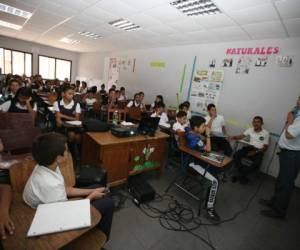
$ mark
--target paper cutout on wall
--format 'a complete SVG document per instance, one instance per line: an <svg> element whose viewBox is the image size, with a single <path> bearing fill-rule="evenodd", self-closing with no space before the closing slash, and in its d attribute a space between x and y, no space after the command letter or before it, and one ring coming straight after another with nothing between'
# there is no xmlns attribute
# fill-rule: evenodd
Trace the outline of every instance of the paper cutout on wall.
<svg viewBox="0 0 300 250"><path fill-rule="evenodd" d="M224 60L223 58L222 67L232 67L233 63L233 58L225 58Z"/></svg>
<svg viewBox="0 0 300 250"><path fill-rule="evenodd" d="M117 65L117 58L110 58L109 65L108 82L108 84L113 84L117 82L119 78L119 67Z"/></svg>
<svg viewBox="0 0 300 250"><path fill-rule="evenodd" d="M252 60L250 57L246 56L243 56L238 59L238 62L236 70L236 74L248 74L250 70L250 67Z"/></svg>
<svg viewBox="0 0 300 250"><path fill-rule="evenodd" d="M155 62L150 62L150 67L161 68L165 68L165 62L159 61L153 61Z"/></svg>
<svg viewBox="0 0 300 250"><path fill-rule="evenodd" d="M255 67L265 67L267 65L268 57L266 56L264 57L258 57L255 62Z"/></svg>
<svg viewBox="0 0 300 250"><path fill-rule="evenodd" d="M277 56L276 60L276 64L281 67L291 67L293 63L293 57L291 56Z"/></svg>
<svg viewBox="0 0 300 250"><path fill-rule="evenodd" d="M212 59L209 63L209 67L212 68L214 68L216 64L216 59Z"/></svg>

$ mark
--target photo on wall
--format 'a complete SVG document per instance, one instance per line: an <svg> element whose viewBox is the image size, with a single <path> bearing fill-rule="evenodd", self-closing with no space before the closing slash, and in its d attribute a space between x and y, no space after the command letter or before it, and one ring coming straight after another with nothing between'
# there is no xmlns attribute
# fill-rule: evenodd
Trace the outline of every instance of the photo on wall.
<svg viewBox="0 0 300 250"><path fill-rule="evenodd" d="M293 57L291 56L277 56L276 60L276 64L280 67L291 67L293 63Z"/></svg>
<svg viewBox="0 0 300 250"><path fill-rule="evenodd" d="M233 63L233 58L225 58L224 60L223 58L222 67L232 67Z"/></svg>
<svg viewBox="0 0 300 250"><path fill-rule="evenodd" d="M266 67L268 61L268 57L266 56L264 57L258 57L256 60L254 65L256 66L254 67Z"/></svg>
<svg viewBox="0 0 300 250"><path fill-rule="evenodd" d="M237 67L235 73L238 74L249 74L250 68L250 67L252 60L250 57L247 56L243 56L239 58L237 63Z"/></svg>

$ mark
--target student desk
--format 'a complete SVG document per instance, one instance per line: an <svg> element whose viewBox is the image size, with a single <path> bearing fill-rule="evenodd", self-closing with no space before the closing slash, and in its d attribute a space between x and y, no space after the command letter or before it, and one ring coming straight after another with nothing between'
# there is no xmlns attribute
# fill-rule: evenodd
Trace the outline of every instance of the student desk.
<svg viewBox="0 0 300 250"><path fill-rule="evenodd" d="M84 134L82 145L82 164L95 164L100 163L103 168L108 172L108 183L112 186L118 185L127 182L128 176L151 170L158 170L162 168L164 164L164 157L166 146L166 141L169 136L162 132L157 130L154 137L142 135L124 138L120 138L113 135L109 132L89 132Z"/></svg>
<svg viewBox="0 0 300 250"><path fill-rule="evenodd" d="M81 229L62 232L45 235L34 237L27 238L26 236L32 221L35 214L35 210L30 207L23 202L21 194L13 194L16 196L12 205L12 209L11 218L13 218L16 229L14 236L7 236L7 239L2 241L3 246L5 250L22 249L42 249L46 250L59 249L68 244L77 238L86 233L98 224L101 218L100 213L91 205L91 227Z"/></svg>

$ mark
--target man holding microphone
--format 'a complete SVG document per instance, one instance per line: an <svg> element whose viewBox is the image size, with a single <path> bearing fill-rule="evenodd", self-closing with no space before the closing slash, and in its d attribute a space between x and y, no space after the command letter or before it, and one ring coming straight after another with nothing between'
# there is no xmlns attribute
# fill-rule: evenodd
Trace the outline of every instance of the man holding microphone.
<svg viewBox="0 0 300 250"><path fill-rule="evenodd" d="M297 105L292 111L288 113L286 126L283 132L280 137L278 144L280 148L279 158L280 168L275 187L275 191L273 196L271 200L260 200L260 204L264 205L270 208L269 210L262 210L261 215L273 218L281 218L285 217L294 187L294 183L296 179L300 169L300 95L298 98Z"/></svg>

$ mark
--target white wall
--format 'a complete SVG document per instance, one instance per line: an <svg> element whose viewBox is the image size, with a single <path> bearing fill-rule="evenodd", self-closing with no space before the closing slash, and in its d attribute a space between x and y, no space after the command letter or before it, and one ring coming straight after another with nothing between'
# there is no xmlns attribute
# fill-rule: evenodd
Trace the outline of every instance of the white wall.
<svg viewBox="0 0 300 250"><path fill-rule="evenodd" d="M187 72L184 83L184 88L182 100L186 99L190 80L194 56L197 56L196 69L208 69L209 62L212 58L217 60L216 69L221 69L221 62L225 57L230 57L234 58L233 68L224 68L225 74L224 84L219 104L219 112L223 114L228 121L233 119L237 121L237 125L227 124L228 129L231 134L241 133L250 122L253 115L260 115L264 117L265 121L265 128L274 134L279 134L284 124L285 118L287 113L295 104L296 99L300 92L300 38L294 38L292 39L286 39L233 42L214 44L193 45L128 51L124 51L117 53L112 53L110 57L132 58L136 59L135 73L130 70L120 70L119 84L125 86L129 96L138 91L143 90L146 94L145 100L148 104L153 101L155 95L160 94L164 96L168 106L177 106L176 93L178 92L182 71L184 64L187 64ZM280 54L294 56L294 65L290 68L278 67L275 62L275 55L270 55L267 67L263 68L254 67L254 62L257 56L252 55L253 62L248 75L239 74L235 74L235 71L239 55L230 56L226 56L226 49L233 47L241 48L254 47L261 47L280 46ZM266 155L262 169L265 170L267 163L270 159L275 143L278 139L275 135L271 137L271 147ZM276 176L278 172L278 160L276 155L270 167L269 174ZM153 68L149 66L151 61L162 61L166 63L166 68ZM104 63L104 75L108 70L108 64ZM300 175L297 181L297 185L300 186ZM103 64L103 62L95 68L100 68ZM83 65L80 60L79 65ZM85 74L89 74L87 70Z"/></svg>
<svg viewBox="0 0 300 250"><path fill-rule="evenodd" d="M72 82L74 82L77 74L77 65L78 61L79 53L69 51L52 47L43 45L37 43L29 42L17 39L1 36L0 37L0 47L1 47L23 51L33 53L33 74L37 74L38 72L38 55L42 55L55 57L63 59L71 60L72 62L72 67L71 78Z"/></svg>

